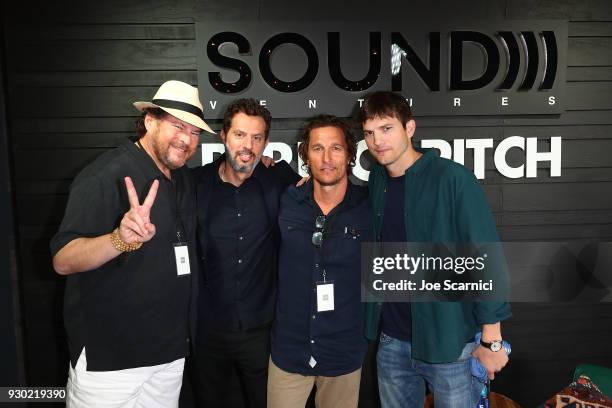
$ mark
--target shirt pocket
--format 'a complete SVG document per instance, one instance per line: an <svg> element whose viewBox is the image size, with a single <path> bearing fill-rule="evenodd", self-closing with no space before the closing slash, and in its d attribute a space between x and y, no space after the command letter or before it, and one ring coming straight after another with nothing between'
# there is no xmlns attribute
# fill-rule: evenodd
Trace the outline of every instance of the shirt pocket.
<svg viewBox="0 0 612 408"><path fill-rule="evenodd" d="M288 218L279 217L279 226L281 234L281 242L283 246L287 245L291 248L294 247L303 248L303 245L312 245L312 236L314 229L308 226L305 222L287 219Z"/></svg>
<svg viewBox="0 0 612 408"><path fill-rule="evenodd" d="M370 241L371 233L371 229L360 225L346 225L325 233L323 239L324 261L332 263L341 263L345 265L352 264L359 265L361 254L361 243Z"/></svg>

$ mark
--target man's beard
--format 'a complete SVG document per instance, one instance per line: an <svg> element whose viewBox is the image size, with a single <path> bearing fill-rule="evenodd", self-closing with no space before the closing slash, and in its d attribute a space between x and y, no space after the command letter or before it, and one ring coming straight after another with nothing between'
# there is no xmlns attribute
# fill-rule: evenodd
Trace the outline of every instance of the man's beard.
<svg viewBox="0 0 612 408"><path fill-rule="evenodd" d="M235 172L242 173L249 173L256 167L259 162L261 158L256 156L251 150L247 149L243 149L238 151L233 154L228 147L227 144L224 144L225 150L226 158L231 167ZM244 153L251 154L254 158L253 163L249 165L242 165L237 161L236 157Z"/></svg>
<svg viewBox="0 0 612 408"><path fill-rule="evenodd" d="M157 138L152 138L151 145L154 153L159 161L170 170L175 170L183 166L186 162L191 156L191 155L187 146L180 146L186 149L184 162L180 164L173 163L170 158L169 150L170 150L171 143L167 144L164 149L158 142ZM179 142L178 145L185 145Z"/></svg>

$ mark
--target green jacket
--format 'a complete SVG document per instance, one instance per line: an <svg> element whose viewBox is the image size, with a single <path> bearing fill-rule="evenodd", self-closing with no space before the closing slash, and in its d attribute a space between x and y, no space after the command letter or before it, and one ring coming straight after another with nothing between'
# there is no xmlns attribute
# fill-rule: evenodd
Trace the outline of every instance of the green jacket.
<svg viewBox="0 0 612 408"><path fill-rule="evenodd" d="M405 227L407 242L497 242L499 239L491 212L483 192L474 175L464 167L447 159L439 158L432 149L416 149L424 154L405 173ZM472 339L483 323L497 323L511 316L510 305L505 302L413 302L411 307L412 319L412 354L414 358L432 363L454 362L459 356L466 343ZM385 204L387 173L383 166L377 165L371 171L368 184L374 213L374 225L375 239L379 242ZM365 324L365 336L372 341L378 336L382 302L366 303Z"/></svg>

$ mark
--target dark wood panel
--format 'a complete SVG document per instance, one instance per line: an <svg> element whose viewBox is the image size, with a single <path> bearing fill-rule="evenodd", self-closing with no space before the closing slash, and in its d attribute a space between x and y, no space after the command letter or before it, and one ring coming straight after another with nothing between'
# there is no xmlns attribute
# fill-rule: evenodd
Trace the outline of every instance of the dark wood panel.
<svg viewBox="0 0 612 408"><path fill-rule="evenodd" d="M528 359L530 355L537 354L541 360L548 360L547 363L551 360L563 359L565 357L575 355L576 351L576 344L581 344L581 358L597 358L602 356L609 355L609 345L599 336L597 332L591 330L583 331L576 331L569 327L565 331L561 330L556 332L548 333L548 335L537 335L537 332L532 335L524 335L513 337L513 353L516 351L515 359L523 358ZM565 340L557 344L553 347L551 347L549 335L562 334ZM531 328L535 329L536 324Z"/></svg>
<svg viewBox="0 0 612 408"><path fill-rule="evenodd" d="M116 41L86 41L80 42L62 41L31 45L12 44L8 52L9 70L14 71L70 71L129 70L133 71L146 70L191 70L196 68L195 53L195 40L118 40Z"/></svg>
<svg viewBox="0 0 612 408"><path fill-rule="evenodd" d="M441 139L449 141L455 139L462 139L483 138L500 140L503 136L503 129L499 127L471 126L454 127L424 126L420 126L420 122L417 118L417 129L414 138L415 141L419 141L425 139ZM360 129L359 129L357 134L360 139L362 139L363 135Z"/></svg>
<svg viewBox="0 0 612 408"><path fill-rule="evenodd" d="M570 22L568 26L568 34L570 37L585 36L612 36L612 21L592 22Z"/></svg>
<svg viewBox="0 0 612 408"><path fill-rule="evenodd" d="M605 110L612 109L612 82L573 82L567 84L567 95L566 110ZM612 48L612 41L610 45Z"/></svg>
<svg viewBox="0 0 612 408"><path fill-rule="evenodd" d="M64 279L54 271L52 267L51 256L48 250L46 253L33 254L23 251L22 260L20 266L20 272L22 285L28 285L33 282L35 283L44 282L54 282L59 279Z"/></svg>
<svg viewBox="0 0 612 408"><path fill-rule="evenodd" d="M111 149L103 147L101 148L71 149L37 150L20 150L15 153L16 160L15 169L15 177L18 183L22 181L38 181L61 180L68 180L72 179L87 165L104 152ZM199 165L201 161L200 146L192 158L188 162L188 166L193 167Z"/></svg>
<svg viewBox="0 0 612 408"><path fill-rule="evenodd" d="M536 178L509 179L502 175L496 170L487 170L485 173L485 179L479 181L484 184L526 184L553 183L578 183L587 182L612 181L612 168L562 168L561 177L550 177L550 170L542 168L538 170Z"/></svg>
<svg viewBox="0 0 612 408"><path fill-rule="evenodd" d="M562 164L563 168L581 167L612 167L612 143L612 139L580 140L564 140L562 146Z"/></svg>
<svg viewBox="0 0 612 408"><path fill-rule="evenodd" d="M93 161L96 157L109 149L74 149L76 150L56 151L46 151L42 150L34 151L16 152L15 157L15 178L18 180L22 179L27 180L39 180L72 179L88 164Z"/></svg>
<svg viewBox="0 0 612 408"><path fill-rule="evenodd" d="M608 314L596 317L589 316L591 305L568 303L568 307L576 308L582 311L580 318L574 319L550 318L545 309L544 310L531 307L529 313L538 315L538 319L525 320L521 319L520 312L517 315L517 309L516 304L513 304L513 317L502 323L504 336L510 339L518 337L527 338L531 336L560 335L565 334L570 330L572 333L587 334L591 335L599 333L603 336L608 337L612 334L612 304L606 304L602 310Z"/></svg>
<svg viewBox="0 0 612 408"><path fill-rule="evenodd" d="M560 2L556 0L509 0L507 3L507 19L565 19L579 21L612 21L612 3L606 0L573 0Z"/></svg>
<svg viewBox="0 0 612 408"><path fill-rule="evenodd" d="M71 179L61 179L59 180L29 180L19 181L15 186L15 192L17 196L29 196L52 195L67 195L72 181Z"/></svg>
<svg viewBox="0 0 612 408"><path fill-rule="evenodd" d="M27 237L21 236L19 242L20 253L44 258L46 257L50 257L50 250L49 245L50 241L59 228L59 223L55 225L46 227L37 226L41 233ZM44 270L40 271L40 273L46 276L54 275L50 262ZM27 227L21 227L20 231L27 229Z"/></svg>
<svg viewBox="0 0 612 408"><path fill-rule="evenodd" d="M612 46L612 37L576 37L568 39L567 62L567 66L608 66L612 65L612 56L609 51Z"/></svg>
<svg viewBox="0 0 612 408"><path fill-rule="evenodd" d="M12 127L15 134L40 133L86 133L91 132L95 133L100 132L133 132L135 128L134 122L137 118L138 113L134 108L134 112L130 115L125 117L87 117L83 118L67 117L57 117L53 118L49 117L41 118L42 117L32 118L28 117L20 118L14 117L12 123ZM152 95L147 97L151 99Z"/></svg>
<svg viewBox="0 0 612 408"><path fill-rule="evenodd" d="M204 19L218 20L222 19L243 21L250 19L256 19L258 15L258 2L246 0L204 1L190 0L157 0L153 2L143 2L139 0L111 0L92 2L85 2L61 0L56 2L39 2L37 13L31 13L31 3L16 3L11 6L10 11L11 21L30 21L41 22L45 24L54 23L93 24L109 23L113 24L148 23L191 23L197 20Z"/></svg>
<svg viewBox="0 0 612 408"><path fill-rule="evenodd" d="M586 319L593 320L606 319L612 317L612 303L583 304L578 306L571 303L513 303L512 308L513 318L508 320L508 324L519 324L524 327L532 327L542 321L559 321L564 323L567 320L577 320Z"/></svg>
<svg viewBox="0 0 612 408"><path fill-rule="evenodd" d="M520 185L520 184L502 186L503 202L503 209L511 211L550 210L605 210L612 209L612 182L586 183L565 184L561 183Z"/></svg>
<svg viewBox="0 0 612 408"><path fill-rule="evenodd" d="M607 111L567 111L560 115L527 115L516 117L511 117L503 119L503 123L507 125L518 126L522 125L533 126L554 125L552 126L573 125L605 125L612 124L612 110Z"/></svg>
<svg viewBox="0 0 612 408"><path fill-rule="evenodd" d="M566 77L568 81L578 82L587 81L612 81L612 67L604 66L602 67L568 67Z"/></svg>
<svg viewBox="0 0 612 408"><path fill-rule="evenodd" d="M73 87L71 88L21 88L19 93L11 95L15 116L58 117L56 116L98 117L102 119L108 116L135 116L139 114L132 104L134 101L151 100L158 87L103 87L97 88Z"/></svg>
<svg viewBox="0 0 612 408"><path fill-rule="evenodd" d="M34 134L19 134L15 139L14 146L15 150L39 150L56 149L60 150L74 148L108 148L117 146L129 137L135 136L135 132L124 132L102 133L93 132L91 133L56 133Z"/></svg>
<svg viewBox="0 0 612 408"><path fill-rule="evenodd" d="M17 206L16 211L16 219L20 227L25 226L48 225L57 225L61 222L68 199L68 195L55 195L41 196L31 195L33 196L21 196L16 199Z"/></svg>
<svg viewBox="0 0 612 408"><path fill-rule="evenodd" d="M539 225L534 226L530 225L518 226L502 226L498 227L498 231L502 240L507 241L547 241L594 239L608 240L612 239L612 223L606 224L570 225L547 225L543 226Z"/></svg>
<svg viewBox="0 0 612 408"><path fill-rule="evenodd" d="M548 138L554 136L562 137L564 141L575 139L612 139L612 126L608 125L579 125L543 126L526 126L504 126L502 129L503 133L502 138L516 135L526 137L533 137Z"/></svg>
<svg viewBox="0 0 612 408"><path fill-rule="evenodd" d="M332 2L324 0L317 0L306 2L292 2L291 6L287 6L287 2L283 0L260 0L261 16L262 20L302 21L306 18L315 21L376 21L382 19L375 17L376 12L390 13L395 16L409 16L413 19L445 19L449 20L468 19L472 21L485 18L494 19L503 19L505 11L505 0L471 0L468 8L457 3L446 1L443 5L438 3L439 7L427 7L423 4L417 4L400 0L387 0L377 1L374 10L372 2L362 0L352 1L350 5L346 2L338 1Z"/></svg>
<svg viewBox="0 0 612 408"><path fill-rule="evenodd" d="M24 23L19 25L8 25L6 35L9 41L18 41L24 44L38 44L50 41L69 40L75 41L92 40L195 40L195 27L194 23L172 24L158 24L154 23L146 24L58 24L50 25L38 24L29 26Z"/></svg>
<svg viewBox="0 0 612 408"><path fill-rule="evenodd" d="M555 225L576 224L580 225L593 224L604 224L612 222L612 209L607 210L592 210L570 211L537 211L515 212L505 212L500 215L501 220L499 225L508 226L519 226L524 225L528 226L539 225Z"/></svg>
<svg viewBox="0 0 612 408"><path fill-rule="evenodd" d="M488 185L483 187L484 192L490 207L492 211L497 211L501 210L502 202L502 190L500 186L494 186Z"/></svg>
<svg viewBox="0 0 612 408"><path fill-rule="evenodd" d="M62 316L63 278L54 281L44 282L29 282L23 285L22 296L23 313L25 322L26 369L28 376L28 385L35 386L65 386L68 367L68 352Z"/></svg>
<svg viewBox="0 0 612 408"><path fill-rule="evenodd" d="M41 87L98 87L121 86L137 86L156 87L168 80L179 80L193 85L197 84L197 71L193 70L179 70L167 71L164 70L160 71L103 71L81 72L27 72L15 74L12 78L12 83L15 88L24 86Z"/></svg>

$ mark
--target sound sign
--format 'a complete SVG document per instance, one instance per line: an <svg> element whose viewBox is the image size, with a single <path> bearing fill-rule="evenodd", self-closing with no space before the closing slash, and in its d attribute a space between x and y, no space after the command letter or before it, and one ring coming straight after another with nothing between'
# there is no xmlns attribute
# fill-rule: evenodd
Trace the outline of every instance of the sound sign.
<svg viewBox="0 0 612 408"><path fill-rule="evenodd" d="M297 118L328 112L346 118L358 107L367 93L377 90L392 90L403 94L411 104L416 115L498 115L561 114L564 106L567 38L567 22L556 21L508 21L438 26L429 22L406 25L399 23L296 23L260 22L254 23L196 22L198 81L206 118L220 118L227 102L239 97L253 97L270 110L275 118Z"/></svg>

